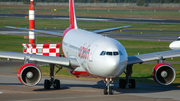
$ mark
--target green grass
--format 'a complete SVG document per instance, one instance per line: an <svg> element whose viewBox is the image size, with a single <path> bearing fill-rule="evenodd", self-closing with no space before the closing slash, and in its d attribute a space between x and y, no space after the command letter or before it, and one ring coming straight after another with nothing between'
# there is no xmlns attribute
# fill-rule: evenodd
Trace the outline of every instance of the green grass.
<svg viewBox="0 0 180 101"><path fill-rule="evenodd" d="M150 30L180 30L180 24L161 24L143 23L127 23L111 22L107 22L89 21L77 21L77 23L79 28L88 29L101 29L117 27L122 26L132 25L132 27L126 29L133 29ZM38 29L54 29L55 26L56 28L57 29L64 29L68 27L69 25L69 20L64 20L48 19L36 19L35 22L35 28ZM0 28L5 28L5 25L10 26L12 26L24 28L28 28L29 24L28 19L22 18L13 18L0 17Z"/></svg>
<svg viewBox="0 0 180 101"><path fill-rule="evenodd" d="M140 34L158 34L171 35L180 35L180 33L165 33L153 32L141 32L143 33L139 32L134 32L122 31L122 33L127 33Z"/></svg>
<svg viewBox="0 0 180 101"><path fill-rule="evenodd" d="M125 10L108 10L108 8L107 7L105 11L104 7L103 9L96 10L92 10L87 8L79 8L77 7L76 11L76 15L79 16L93 16L100 17L98 16L109 17L116 17L123 18L121 17L134 18L141 18L152 19L150 18L157 19L170 19L174 20L175 19L179 20L180 12L177 10L165 10L167 11L159 10L156 11L152 10L132 10L130 11L129 9ZM67 16L69 15L67 7L63 8L64 7L59 8L55 8L57 9L57 11L53 11L54 8L48 8L44 9L42 6L40 9L36 9L36 14L41 14L50 15L54 14L55 15L63 15ZM0 13L16 13L23 14L21 13L28 14L28 9L22 8L20 8L16 6L16 7L10 9L4 8L6 9L1 8L0 11Z"/></svg>
<svg viewBox="0 0 180 101"><path fill-rule="evenodd" d="M120 40L120 41L124 46L126 49L129 56L133 55L137 55L139 52L139 54L143 54L153 52L164 51L169 50L169 47L168 47L170 43L168 42L159 42L143 41L134 41L124 40Z"/></svg>
<svg viewBox="0 0 180 101"><path fill-rule="evenodd" d="M177 11L157 11L151 10L153 11L149 10L141 11L142 10L136 11L138 10L135 11L131 10L133 11L127 10L122 11L114 10L108 10L110 11L106 10L88 10L90 11L84 10L76 10L76 13L88 13L89 15L92 14L116 14L131 15L141 15L148 16L146 15L150 16L148 15L153 16L180 16L180 14L177 9Z"/></svg>
<svg viewBox="0 0 180 101"><path fill-rule="evenodd" d="M56 76L65 77L76 77L74 76L68 72L67 68L64 68L60 70L56 75ZM39 67L41 70L42 72L43 70L42 75L45 76L49 76L50 72L49 68L50 70L50 67L48 66L39 66ZM55 68L55 72L59 69Z"/></svg>
<svg viewBox="0 0 180 101"><path fill-rule="evenodd" d="M23 48L22 43L28 43L29 41L29 39L24 39L24 36L20 36L4 35L0 35L0 50L2 51L6 51L19 52L23 52ZM41 43L51 43L49 44L57 43L57 44L61 43L61 39L63 38L59 37L52 37L54 38L48 37L37 37L39 45Z"/></svg>
<svg viewBox="0 0 180 101"><path fill-rule="evenodd" d="M169 10L168 12L168 10L164 11L158 10L157 11L151 10L130 10L132 11L128 10L108 10L110 11L106 10L96 10L80 9L76 9L76 13L78 14L79 13L84 13L88 15L95 14L116 14L131 15L137 15L152 16L180 16L180 14L178 10L174 11ZM60 8L62 9L57 9L57 11L53 11L53 9L36 9L36 12L40 12L38 11L46 13L51 12L55 13L60 14L65 12L68 13L68 9L64 9ZM14 10L10 9L4 9L0 10L0 13L4 13L5 12L9 13L13 13L13 11L26 11L28 15L28 9L14 8L12 9Z"/></svg>

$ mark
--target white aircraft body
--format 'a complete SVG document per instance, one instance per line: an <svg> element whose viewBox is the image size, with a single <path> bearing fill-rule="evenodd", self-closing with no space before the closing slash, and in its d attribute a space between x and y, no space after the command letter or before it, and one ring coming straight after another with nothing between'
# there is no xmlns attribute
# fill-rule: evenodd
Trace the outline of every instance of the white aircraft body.
<svg viewBox="0 0 180 101"><path fill-rule="evenodd" d="M173 50L177 50L180 49L180 37L178 37L178 39L174 41L171 43L170 42L169 48Z"/></svg>
<svg viewBox="0 0 180 101"><path fill-rule="evenodd" d="M62 40L62 50L65 57L55 57L39 55L27 54L12 52L0 51L0 57L24 60L25 64L19 69L18 73L18 77L22 84L29 86L33 86L37 84L41 79L41 72L39 68L35 64L29 63L30 61L41 62L45 62L50 64L50 74L51 80L45 80L44 84L44 88L49 90L52 85L56 89L60 89L60 81L54 78L54 68L56 65L59 69L57 72L63 67L68 68L69 72L75 76L94 77L102 78L106 82L106 86L104 89L104 94L113 94L113 80L124 72L126 75L126 79L119 79L119 88L125 88L127 84L131 88L135 88L135 80L128 77L131 77L133 64L146 62L144 61L158 60L159 62L153 69L153 77L156 82L162 85L168 85L172 83L176 77L176 73L174 68L169 64L162 61L167 58L176 57L180 56L180 50L174 50L158 52L138 55L128 57L127 53L125 49L121 43L114 39L98 34L98 33L130 27L131 26L126 26L107 29L91 31L86 31L78 28L77 24L76 19L74 4L74 0L69 0L70 18L70 26L62 33L47 31L27 29L20 28L7 26L7 27L12 28L23 30L30 31L63 37Z"/></svg>

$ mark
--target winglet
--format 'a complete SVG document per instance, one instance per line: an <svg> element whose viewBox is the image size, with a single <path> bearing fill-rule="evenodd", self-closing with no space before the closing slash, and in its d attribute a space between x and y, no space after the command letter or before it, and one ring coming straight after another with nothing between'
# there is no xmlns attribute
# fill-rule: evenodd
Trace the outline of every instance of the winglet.
<svg viewBox="0 0 180 101"><path fill-rule="evenodd" d="M70 28L73 29L78 29L77 23L76 20L76 16L75 9L74 0L69 0L69 4L70 16Z"/></svg>

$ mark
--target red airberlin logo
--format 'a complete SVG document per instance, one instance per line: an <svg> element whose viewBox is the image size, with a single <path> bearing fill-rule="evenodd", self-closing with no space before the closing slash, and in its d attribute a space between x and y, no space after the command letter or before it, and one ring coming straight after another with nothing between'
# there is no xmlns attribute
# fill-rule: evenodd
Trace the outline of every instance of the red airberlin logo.
<svg viewBox="0 0 180 101"><path fill-rule="evenodd" d="M78 56L87 60L89 60L90 46L90 44L86 49L85 45L86 45L85 43L83 47L82 45L80 48L80 52L79 50Z"/></svg>

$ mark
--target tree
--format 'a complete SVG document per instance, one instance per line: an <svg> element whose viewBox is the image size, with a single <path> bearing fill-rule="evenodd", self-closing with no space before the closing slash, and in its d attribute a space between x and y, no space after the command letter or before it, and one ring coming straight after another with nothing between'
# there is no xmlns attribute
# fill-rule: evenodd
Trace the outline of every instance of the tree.
<svg viewBox="0 0 180 101"><path fill-rule="evenodd" d="M135 5L140 6L144 6L145 2L145 0L137 0L137 4Z"/></svg>

